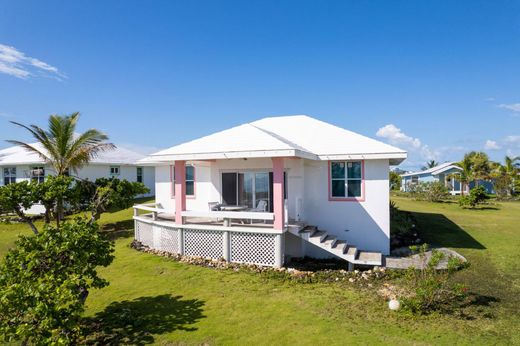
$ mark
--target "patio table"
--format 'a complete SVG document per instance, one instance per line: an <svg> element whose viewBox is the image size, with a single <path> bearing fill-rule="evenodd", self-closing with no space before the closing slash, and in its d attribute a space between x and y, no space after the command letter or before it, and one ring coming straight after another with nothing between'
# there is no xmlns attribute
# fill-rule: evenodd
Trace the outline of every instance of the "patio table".
<svg viewBox="0 0 520 346"><path fill-rule="evenodd" d="M244 205L222 205L224 206L220 206L220 210L227 211L240 211L248 209L248 206Z"/></svg>
<svg viewBox="0 0 520 346"><path fill-rule="evenodd" d="M249 208L247 206L243 205L225 205L227 206L222 206L221 205L220 210L225 211L241 211L246 210ZM228 227L232 226L231 225L231 218L224 218L223 226Z"/></svg>

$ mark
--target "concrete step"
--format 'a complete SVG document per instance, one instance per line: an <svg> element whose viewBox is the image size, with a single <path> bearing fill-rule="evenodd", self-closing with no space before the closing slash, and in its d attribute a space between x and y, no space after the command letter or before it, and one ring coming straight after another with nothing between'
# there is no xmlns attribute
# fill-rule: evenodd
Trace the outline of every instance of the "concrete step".
<svg viewBox="0 0 520 346"><path fill-rule="evenodd" d="M383 258L381 253L380 252L360 251L359 251L355 260L353 263L357 264L370 265L381 266Z"/></svg>
<svg viewBox="0 0 520 346"><path fill-rule="evenodd" d="M318 240L319 243L322 243L327 236L328 235L326 231L316 231L311 235L309 239L312 241L314 241Z"/></svg>
<svg viewBox="0 0 520 346"><path fill-rule="evenodd" d="M329 235L327 231L319 230L316 226L308 225L297 233L304 239L318 246L323 249L344 259L352 264L381 266L383 262L383 257L381 253L377 252L365 251L359 250L353 245L348 244L346 240L339 239L335 236Z"/></svg>
<svg viewBox="0 0 520 346"><path fill-rule="evenodd" d="M331 248L335 245L336 241L337 243L337 238L335 236L327 235L325 239L323 240L323 244L326 248L327 246Z"/></svg>
<svg viewBox="0 0 520 346"><path fill-rule="evenodd" d="M356 247L354 246L349 246L346 250L344 254L348 259L351 262L353 262L356 258L358 251Z"/></svg>
<svg viewBox="0 0 520 346"><path fill-rule="evenodd" d="M337 240L332 248L332 249L336 255L337 254L343 255L348 245L346 241L344 240Z"/></svg>

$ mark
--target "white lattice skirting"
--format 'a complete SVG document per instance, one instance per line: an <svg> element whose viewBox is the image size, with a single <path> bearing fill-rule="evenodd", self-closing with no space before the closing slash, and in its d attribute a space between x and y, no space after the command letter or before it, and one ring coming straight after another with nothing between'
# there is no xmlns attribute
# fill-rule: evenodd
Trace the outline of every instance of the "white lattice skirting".
<svg viewBox="0 0 520 346"><path fill-rule="evenodd" d="M231 256L231 262L247 263L271 266L275 264L276 256L275 250L276 244L276 239L277 235L273 234L264 234L240 232L234 232L230 234L231 244L230 248Z"/></svg>
<svg viewBox="0 0 520 346"><path fill-rule="evenodd" d="M218 230L179 228L166 226L147 221L135 220L135 239L151 248L178 254L215 259L224 259L232 262L270 266L281 266L283 261L282 240L283 235L281 234Z"/></svg>

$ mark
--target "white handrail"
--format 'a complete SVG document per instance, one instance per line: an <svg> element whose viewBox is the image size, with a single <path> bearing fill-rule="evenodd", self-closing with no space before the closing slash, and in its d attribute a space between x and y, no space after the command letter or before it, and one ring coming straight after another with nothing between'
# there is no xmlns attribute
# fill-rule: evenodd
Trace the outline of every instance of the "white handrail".
<svg viewBox="0 0 520 346"><path fill-rule="evenodd" d="M218 218L243 219L266 220L274 220L274 213L262 212L233 211L184 211L181 213L183 217L195 217Z"/></svg>
<svg viewBox="0 0 520 346"><path fill-rule="evenodd" d="M133 206L134 210L137 209L148 211L156 212L160 213L161 212L166 212L166 209L162 208L151 207L150 205L159 205L158 203L155 203L151 204L138 204Z"/></svg>

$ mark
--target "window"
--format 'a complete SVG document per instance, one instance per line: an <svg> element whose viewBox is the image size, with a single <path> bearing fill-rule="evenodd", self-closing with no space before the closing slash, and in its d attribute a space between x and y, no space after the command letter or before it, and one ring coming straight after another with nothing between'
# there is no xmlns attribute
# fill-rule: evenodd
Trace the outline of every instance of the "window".
<svg viewBox="0 0 520 346"><path fill-rule="evenodd" d="M186 196L191 196L191 197L195 196L195 167L191 165L186 165L185 170L186 168L185 179ZM172 185L172 197L175 196L175 173L174 166L170 166L170 174Z"/></svg>
<svg viewBox="0 0 520 346"><path fill-rule="evenodd" d="M419 180L419 177L417 176L412 176L411 179L411 183L414 184L418 184Z"/></svg>
<svg viewBox="0 0 520 346"><path fill-rule="evenodd" d="M13 167L9 168L4 168L3 171L4 185L6 185L11 184L16 182L16 167Z"/></svg>
<svg viewBox="0 0 520 346"><path fill-rule="evenodd" d="M333 199L352 198L354 199L362 197L363 172L363 163L360 161L332 161L330 164L330 197Z"/></svg>
<svg viewBox="0 0 520 346"><path fill-rule="evenodd" d="M111 166L110 169L110 175L113 176L118 176L120 173L120 167L118 166Z"/></svg>
<svg viewBox="0 0 520 346"><path fill-rule="evenodd" d="M45 175L45 171L44 167L32 167L31 170L31 181L34 182L39 183L43 183L44 181Z"/></svg>
<svg viewBox="0 0 520 346"><path fill-rule="evenodd" d="M192 166L186 166L186 181L185 179L186 185L186 195L189 196L194 196L195 194L195 168Z"/></svg>
<svg viewBox="0 0 520 346"><path fill-rule="evenodd" d="M141 167L137 167L136 169L137 173L137 177L136 181L140 183L143 183L143 168Z"/></svg>
<svg viewBox="0 0 520 346"><path fill-rule="evenodd" d="M240 172L223 172L221 175L222 202L227 205L245 205L251 208L257 207L260 201L267 201L267 211L273 212L273 173L266 171L242 171ZM287 199L287 193L286 172L284 172L284 199Z"/></svg>

